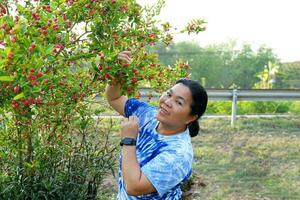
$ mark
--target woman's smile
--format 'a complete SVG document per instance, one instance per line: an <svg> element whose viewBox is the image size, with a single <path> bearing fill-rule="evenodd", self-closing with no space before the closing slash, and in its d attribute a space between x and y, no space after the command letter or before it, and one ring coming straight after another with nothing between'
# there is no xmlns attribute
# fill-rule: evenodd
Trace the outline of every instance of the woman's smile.
<svg viewBox="0 0 300 200"><path fill-rule="evenodd" d="M170 115L170 112L166 109L164 107L160 106L159 109L159 114L166 116L166 115Z"/></svg>

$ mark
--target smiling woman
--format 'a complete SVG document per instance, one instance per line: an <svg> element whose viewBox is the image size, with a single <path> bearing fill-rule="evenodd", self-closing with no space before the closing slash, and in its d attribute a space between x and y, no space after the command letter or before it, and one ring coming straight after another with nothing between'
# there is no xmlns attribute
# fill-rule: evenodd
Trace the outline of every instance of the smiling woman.
<svg viewBox="0 0 300 200"><path fill-rule="evenodd" d="M193 152L191 141L191 137L196 136L199 131L198 119L202 116L206 109L207 103L207 94L203 87L197 82L189 79L179 79L175 85L161 96L158 108L132 98L132 99L120 95L120 86L107 86L106 93L107 99L110 105L118 112L125 117L122 121L121 126L121 133L122 139L120 144L122 148L120 159L120 163L118 195L118 199L180 199L182 193L180 188L184 182L188 180L192 172ZM117 58L126 63L131 63L131 52L121 52Z"/></svg>
<svg viewBox="0 0 300 200"><path fill-rule="evenodd" d="M190 136L193 137L197 135L199 131L199 125L197 120L203 115L206 109L207 103L207 96L206 92L202 86L197 82L192 80L186 79L179 79L176 83L172 88L162 95L159 101L159 108L157 116L156 116L158 121L162 122L158 128L159 130L164 125L168 125L168 119L164 124L164 120L169 118L169 122L170 126L166 129L173 129L171 128L181 127L185 130L188 126Z"/></svg>

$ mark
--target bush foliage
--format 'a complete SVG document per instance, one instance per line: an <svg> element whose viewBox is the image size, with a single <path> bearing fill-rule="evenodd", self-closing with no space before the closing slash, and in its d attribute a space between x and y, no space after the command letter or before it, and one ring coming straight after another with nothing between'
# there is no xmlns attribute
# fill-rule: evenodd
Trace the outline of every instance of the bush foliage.
<svg viewBox="0 0 300 200"><path fill-rule="evenodd" d="M134 0L63 0L51 1L47 0L21 1L4 0L0 5L0 142L0 199L92 199L96 198L102 178L114 165L112 157L115 146L109 143L112 124L107 128L93 119L94 114L89 104L89 100L99 93L101 95L106 84L120 84L123 93L133 96L138 85L147 84L158 89L164 89L177 78L187 76L188 65L183 62L178 62L172 67L163 66L158 63L157 55L146 52L147 47L158 42L171 43L170 24L158 22L155 18L164 4L161 0L155 6L143 8ZM129 65L120 64L116 59L117 53L127 50L132 52L133 62ZM204 30L202 26L203 21L193 20L184 30L188 32L198 32Z"/></svg>

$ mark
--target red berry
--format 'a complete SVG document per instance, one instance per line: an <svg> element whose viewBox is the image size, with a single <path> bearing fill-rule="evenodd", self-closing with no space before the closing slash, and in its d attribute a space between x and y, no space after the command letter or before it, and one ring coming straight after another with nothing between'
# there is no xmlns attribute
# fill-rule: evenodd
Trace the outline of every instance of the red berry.
<svg viewBox="0 0 300 200"><path fill-rule="evenodd" d="M0 3L0 16L2 16L6 14L7 12L6 13L6 8L2 5Z"/></svg>
<svg viewBox="0 0 300 200"><path fill-rule="evenodd" d="M136 84L138 80L136 79L138 78L133 77L135 78L132 78L131 82L132 84Z"/></svg>
<svg viewBox="0 0 300 200"><path fill-rule="evenodd" d="M30 47L29 48L30 53L32 51L33 51L36 47L35 43L32 43Z"/></svg>
<svg viewBox="0 0 300 200"><path fill-rule="evenodd" d="M32 13L32 18L38 20L40 20L40 16L36 13Z"/></svg>
<svg viewBox="0 0 300 200"><path fill-rule="evenodd" d="M43 30L42 32L45 36L46 35L48 34L47 30Z"/></svg>
<svg viewBox="0 0 300 200"><path fill-rule="evenodd" d="M130 92L131 94L132 90L129 86L126 86L125 90L126 89L129 94Z"/></svg>
<svg viewBox="0 0 300 200"><path fill-rule="evenodd" d="M128 5L127 4L123 4L121 7L121 9L126 10L128 9Z"/></svg>
<svg viewBox="0 0 300 200"><path fill-rule="evenodd" d="M108 73L107 74L106 72L105 77L109 79L111 78L111 75Z"/></svg>
<svg viewBox="0 0 300 200"><path fill-rule="evenodd" d="M56 41L60 41L61 39L61 35L56 35Z"/></svg>
<svg viewBox="0 0 300 200"><path fill-rule="evenodd" d="M154 39L156 37L155 33L151 33L149 36L150 39Z"/></svg>
<svg viewBox="0 0 300 200"><path fill-rule="evenodd" d="M29 74L28 78L30 81L34 81L38 78L32 74Z"/></svg>
<svg viewBox="0 0 300 200"><path fill-rule="evenodd" d="M42 77L43 76L43 72L39 71L37 75L37 77Z"/></svg>
<svg viewBox="0 0 300 200"><path fill-rule="evenodd" d="M34 86L37 86L39 83L36 81L34 81L30 83Z"/></svg>
<svg viewBox="0 0 300 200"><path fill-rule="evenodd" d="M35 102L33 98L31 97L29 97L28 100L30 104L34 104Z"/></svg>
<svg viewBox="0 0 300 200"><path fill-rule="evenodd" d="M101 59L104 59L105 55L102 53L99 54L99 55Z"/></svg>
<svg viewBox="0 0 300 200"><path fill-rule="evenodd" d="M11 40L12 43L15 43L16 41L16 36L13 36Z"/></svg>
<svg viewBox="0 0 300 200"><path fill-rule="evenodd" d="M10 52L8 56L9 59L12 60L14 56L14 53L12 52Z"/></svg>
<svg viewBox="0 0 300 200"><path fill-rule="evenodd" d="M18 85L14 87L14 91L15 93L19 93L20 89L20 85L19 87Z"/></svg>
<svg viewBox="0 0 300 200"><path fill-rule="evenodd" d="M23 105L25 106L29 106L33 104L34 104L34 100L30 97L27 99L23 100Z"/></svg>
<svg viewBox="0 0 300 200"><path fill-rule="evenodd" d="M18 109L19 107L19 103L17 101L13 100L12 102L12 106L14 109Z"/></svg>
<svg viewBox="0 0 300 200"><path fill-rule="evenodd" d="M53 26L54 31L55 30L59 30L59 24L58 26L57 24Z"/></svg>
<svg viewBox="0 0 300 200"><path fill-rule="evenodd" d="M49 28L52 24L52 20L48 20L47 24Z"/></svg>
<svg viewBox="0 0 300 200"><path fill-rule="evenodd" d="M97 77L97 80L100 81L104 80L106 78L103 76L99 77Z"/></svg>
<svg viewBox="0 0 300 200"><path fill-rule="evenodd" d="M36 104L42 104L42 98L38 97L36 97L34 101Z"/></svg>

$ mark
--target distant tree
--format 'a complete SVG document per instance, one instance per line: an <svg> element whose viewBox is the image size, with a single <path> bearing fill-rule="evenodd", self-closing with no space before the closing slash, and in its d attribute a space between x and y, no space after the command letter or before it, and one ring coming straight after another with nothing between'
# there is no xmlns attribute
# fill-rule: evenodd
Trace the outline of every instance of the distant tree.
<svg viewBox="0 0 300 200"><path fill-rule="evenodd" d="M282 62L279 73L276 79L275 86L277 88L283 88L296 89L300 89L300 61L297 62L283 63Z"/></svg>
<svg viewBox="0 0 300 200"><path fill-rule="evenodd" d="M172 65L179 56L189 63L190 67L191 78L198 80L203 83L205 83L206 88L228 88L232 87L245 88L251 88L260 80L257 76L258 73L264 70L264 66L268 65L268 62L275 63L279 62L277 56L273 53L272 49L262 46L256 51L253 50L250 44L244 44L241 49L238 50L236 40L220 44L210 45L204 48L194 42L183 42L172 44L168 47L164 45L157 45L156 50L162 63L165 65L169 64Z"/></svg>
<svg viewBox="0 0 300 200"><path fill-rule="evenodd" d="M255 52L254 52L249 44L245 44L230 64L230 66L231 76L228 77L232 79L232 83L234 83L240 87L243 88L251 88L251 87L255 82L255 74L257 73L256 69L255 58L256 60Z"/></svg>

